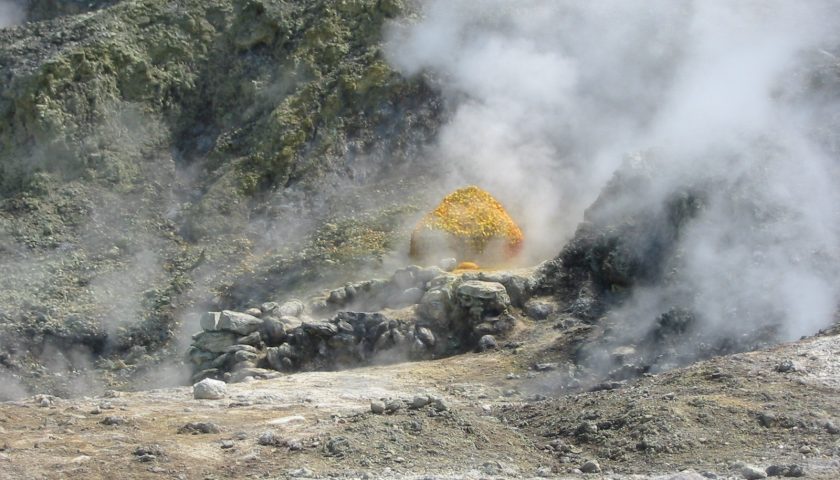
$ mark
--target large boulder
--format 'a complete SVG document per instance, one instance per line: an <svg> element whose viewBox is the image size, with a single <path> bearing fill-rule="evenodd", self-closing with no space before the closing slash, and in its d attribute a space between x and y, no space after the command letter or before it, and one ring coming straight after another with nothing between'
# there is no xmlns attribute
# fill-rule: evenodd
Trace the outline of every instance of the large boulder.
<svg viewBox="0 0 840 480"><path fill-rule="evenodd" d="M473 316L482 317L486 315L497 315L507 310L510 304L510 299L505 288L501 283L476 280L471 280L461 283L456 290L456 297L458 305L469 312Z"/></svg>
<svg viewBox="0 0 840 480"><path fill-rule="evenodd" d="M225 310L221 312L217 325L217 329L237 333L241 335L248 335L260 329L263 324L263 320L248 314Z"/></svg>

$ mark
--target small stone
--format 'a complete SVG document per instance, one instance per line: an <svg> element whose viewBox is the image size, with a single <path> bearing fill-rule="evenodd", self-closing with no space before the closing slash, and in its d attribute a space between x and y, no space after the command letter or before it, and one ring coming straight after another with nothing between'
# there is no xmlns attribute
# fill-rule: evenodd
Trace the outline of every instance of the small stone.
<svg viewBox="0 0 840 480"><path fill-rule="evenodd" d="M831 421L826 421L824 425L825 428L828 433L834 435L840 434L840 427L839 427Z"/></svg>
<svg viewBox="0 0 840 480"><path fill-rule="evenodd" d="M526 303L524 309L527 316L536 320L543 320L547 318L553 311L553 306L547 303L533 300Z"/></svg>
<svg viewBox="0 0 840 480"><path fill-rule="evenodd" d="M259 445L268 446L277 446L282 444L282 440L277 435L274 431L265 431L258 436L257 442Z"/></svg>
<svg viewBox="0 0 840 480"><path fill-rule="evenodd" d="M118 416L107 416L98 423L109 426L113 426L122 425L126 423L126 419L122 417Z"/></svg>
<svg viewBox="0 0 840 480"><path fill-rule="evenodd" d="M538 363L533 366L534 370L542 372L556 370L559 364L555 363Z"/></svg>
<svg viewBox="0 0 840 480"><path fill-rule="evenodd" d="M208 399L212 400L221 399L226 396L226 384L222 381L207 378L193 385L193 394L195 399Z"/></svg>
<svg viewBox="0 0 840 480"><path fill-rule="evenodd" d="M435 410L439 412L448 411L450 407L449 406L446 401L440 398L438 398L433 401L432 405Z"/></svg>
<svg viewBox="0 0 840 480"><path fill-rule="evenodd" d="M400 401L395 399L391 399L385 402L385 412L388 413L394 413L399 410L401 409L402 405Z"/></svg>
<svg viewBox="0 0 840 480"><path fill-rule="evenodd" d="M221 441L220 446L223 449L230 449L234 448L235 445L233 441L229 440L225 440Z"/></svg>
<svg viewBox="0 0 840 480"><path fill-rule="evenodd" d="M601 473L601 468L597 460L590 460L585 462L585 463L581 465L580 470L583 473Z"/></svg>
<svg viewBox="0 0 840 480"><path fill-rule="evenodd" d="M785 373L792 372L797 370L797 366L793 361L789 359L785 359L775 366L775 371L781 373Z"/></svg>
<svg viewBox="0 0 840 480"><path fill-rule="evenodd" d="M248 309L243 313L259 318L262 314L262 311L258 308L253 307Z"/></svg>
<svg viewBox="0 0 840 480"><path fill-rule="evenodd" d="M370 409L372 413L377 414L384 414L386 407L385 403L379 400L372 400L370 403Z"/></svg>
<svg viewBox="0 0 840 480"><path fill-rule="evenodd" d="M488 350L497 348L497 341L493 335L485 335L480 338L478 345L478 350L483 352Z"/></svg>
<svg viewBox="0 0 840 480"><path fill-rule="evenodd" d="M189 422L177 430L177 434L215 434L221 431L218 425L208 422Z"/></svg>
<svg viewBox="0 0 840 480"><path fill-rule="evenodd" d="M411 405L411 409L419 409L424 407L430 403L429 397L424 395L418 395L413 398Z"/></svg>
<svg viewBox="0 0 840 480"><path fill-rule="evenodd" d="M134 450L133 454L139 457L146 456L161 457L165 456L165 453L161 446L157 444L147 445L138 447Z"/></svg>
<svg viewBox="0 0 840 480"><path fill-rule="evenodd" d="M47 398L41 398L39 405L41 407L48 407L51 405L51 401Z"/></svg>
<svg viewBox="0 0 840 480"><path fill-rule="evenodd" d="M758 468L750 465L744 465L740 470L741 475L747 480L759 480L768 477L764 470Z"/></svg>

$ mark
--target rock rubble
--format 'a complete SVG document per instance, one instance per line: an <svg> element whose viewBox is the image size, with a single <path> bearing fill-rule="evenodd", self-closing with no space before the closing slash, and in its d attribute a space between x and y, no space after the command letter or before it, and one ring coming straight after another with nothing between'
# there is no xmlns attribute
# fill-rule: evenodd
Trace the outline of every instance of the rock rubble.
<svg viewBox="0 0 840 480"><path fill-rule="evenodd" d="M389 280L377 279L348 284L312 297L306 302L294 298L283 303L266 302L243 313L227 310L205 313L199 320L202 331L194 335L188 356L194 367L194 383L209 378L237 382L270 377L280 372L330 370L372 363L435 358L477 349L482 351L496 347L496 340L512 330L516 322L512 307L521 306L528 300L533 281L530 277L503 273L470 272L459 275L448 273L439 268L410 266L396 271Z"/></svg>

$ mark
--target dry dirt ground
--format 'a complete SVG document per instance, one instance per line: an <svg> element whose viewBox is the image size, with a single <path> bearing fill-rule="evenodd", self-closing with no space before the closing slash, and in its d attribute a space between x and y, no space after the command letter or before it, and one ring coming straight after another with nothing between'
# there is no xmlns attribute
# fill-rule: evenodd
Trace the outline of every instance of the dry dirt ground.
<svg viewBox="0 0 840 480"><path fill-rule="evenodd" d="M775 465L810 478L839 479L840 470L840 335L819 336L765 350L723 357L624 384L615 389L589 392L561 391L564 334L548 324L523 321L513 338L519 343L492 352L467 354L439 360L360 368L346 371L301 373L268 380L228 385L228 396L221 400L193 400L190 387L127 393L69 400L39 396L22 401L0 404L0 479L93 478L532 478L745 478L743 462L762 470ZM370 413L371 399L400 400L401 409L387 414ZM442 398L446 410L428 406L413 410L408 404L420 394ZM211 422L219 433L177 433L187 422ZM589 459L599 462L601 473L583 474L579 470ZM560 364L550 371L536 371L533 364L551 360Z"/></svg>

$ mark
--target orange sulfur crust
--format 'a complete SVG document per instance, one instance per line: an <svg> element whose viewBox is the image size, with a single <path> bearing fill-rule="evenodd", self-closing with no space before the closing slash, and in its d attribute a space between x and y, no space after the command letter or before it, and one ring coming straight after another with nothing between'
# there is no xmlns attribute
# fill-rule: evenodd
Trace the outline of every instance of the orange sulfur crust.
<svg viewBox="0 0 840 480"><path fill-rule="evenodd" d="M446 196L436 208L421 219L412 233L411 244L411 255L417 257L424 254L421 239L426 233L443 232L449 235L454 242L459 244L466 257L458 260L473 260L472 256L482 255L491 242L501 240L505 246L503 255L508 259L515 256L521 248L524 237L521 230L510 217L500 203L487 192L474 185L459 189Z"/></svg>

